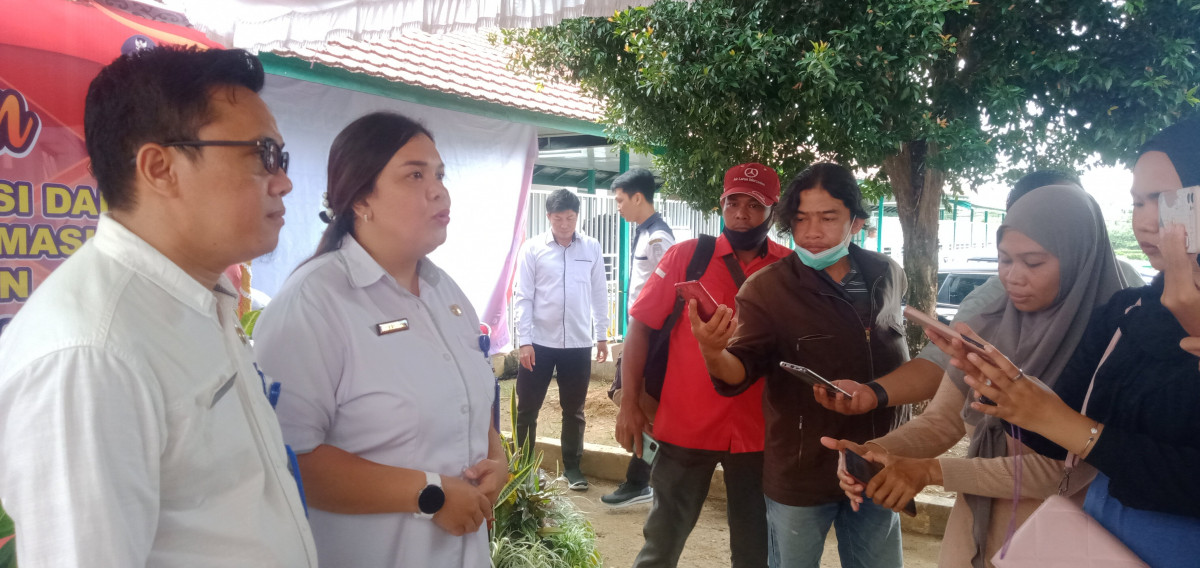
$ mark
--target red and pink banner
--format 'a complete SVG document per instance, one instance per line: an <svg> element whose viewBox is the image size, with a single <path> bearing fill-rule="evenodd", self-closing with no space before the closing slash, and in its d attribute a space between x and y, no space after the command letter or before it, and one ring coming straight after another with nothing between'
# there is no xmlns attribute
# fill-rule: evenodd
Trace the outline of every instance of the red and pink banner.
<svg viewBox="0 0 1200 568"><path fill-rule="evenodd" d="M93 235L98 218L105 208L88 168L89 163L83 139L84 102L88 85L99 69L123 53L155 45L170 44L216 46L199 32L122 13L94 3L83 3L66 0L0 0L0 332L42 280Z"/></svg>

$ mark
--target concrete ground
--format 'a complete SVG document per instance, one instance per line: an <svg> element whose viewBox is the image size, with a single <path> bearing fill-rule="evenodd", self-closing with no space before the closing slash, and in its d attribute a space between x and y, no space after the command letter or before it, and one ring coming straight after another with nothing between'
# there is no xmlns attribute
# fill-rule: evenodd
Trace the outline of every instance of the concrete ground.
<svg viewBox="0 0 1200 568"><path fill-rule="evenodd" d="M600 502L600 496L615 490L616 482L593 478L587 492L569 492L571 500L587 514L597 533L597 546L601 553L604 567L630 567L643 542L641 528L650 505L636 505L621 509L613 509ZM725 501L711 497L706 503L696 527L693 531L679 563L680 567L701 568L726 567L730 565L727 523L725 517ZM937 557L941 541L940 537L905 531L903 535L905 567L914 568L934 568L937 564ZM840 566L836 538L832 529L829 534L821 564L821 568L834 568Z"/></svg>

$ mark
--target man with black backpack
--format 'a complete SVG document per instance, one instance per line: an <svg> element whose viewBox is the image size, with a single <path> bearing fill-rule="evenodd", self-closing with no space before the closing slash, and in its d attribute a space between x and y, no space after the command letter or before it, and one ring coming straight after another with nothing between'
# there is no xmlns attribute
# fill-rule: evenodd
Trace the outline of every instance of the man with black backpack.
<svg viewBox="0 0 1200 568"><path fill-rule="evenodd" d="M631 247L632 256L627 289L627 305L633 305L645 283L667 251L675 242L673 231L654 207L654 194L657 186L653 173L643 168L634 168L614 178L610 185L619 213L625 221L636 224ZM615 509L652 501L653 489L650 485L651 466L636 456L630 456L625 481L614 491L601 497L603 503ZM622 362L618 355L616 376L608 395L618 406L621 402L620 390L622 386ZM653 404L657 398L656 394L648 403Z"/></svg>
<svg viewBox="0 0 1200 568"><path fill-rule="evenodd" d="M726 487L732 567L767 566L767 531L762 482L764 427L760 386L732 398L716 394L676 290L676 283L697 279L718 304L734 305L737 292L747 276L792 253L789 249L767 239L771 208L779 199L780 184L775 171L758 163L737 165L726 172L720 204L725 227L719 237L704 236L680 243L668 250L631 308L623 355L621 403L616 429L617 441L640 457L643 453L643 432L650 432L659 445L650 480L655 488L652 508L644 527L645 544L634 562L635 567L675 566L707 496L713 471L721 463ZM647 377L661 351L652 349L657 329L669 334L664 377L656 385ZM644 392L661 389L653 425L639 402Z"/></svg>

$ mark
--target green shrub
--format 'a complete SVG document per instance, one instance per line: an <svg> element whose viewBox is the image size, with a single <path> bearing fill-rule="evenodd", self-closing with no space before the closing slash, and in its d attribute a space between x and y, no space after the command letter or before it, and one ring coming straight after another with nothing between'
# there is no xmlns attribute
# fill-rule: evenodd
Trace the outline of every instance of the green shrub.
<svg viewBox="0 0 1200 568"><path fill-rule="evenodd" d="M513 438L504 438L503 443L509 467L509 480L502 489L494 507L494 522L490 532L490 546L492 565L497 568L598 568L601 564L600 554L595 548L595 533L590 523L566 497L561 486L540 468L544 454L534 451L532 438L518 448ZM516 432L516 398L514 393L509 399L512 432Z"/></svg>

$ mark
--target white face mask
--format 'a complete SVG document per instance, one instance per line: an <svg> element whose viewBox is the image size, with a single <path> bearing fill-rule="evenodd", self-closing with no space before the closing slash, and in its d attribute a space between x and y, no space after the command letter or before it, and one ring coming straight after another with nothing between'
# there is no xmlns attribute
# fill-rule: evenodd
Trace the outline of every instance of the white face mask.
<svg viewBox="0 0 1200 568"><path fill-rule="evenodd" d="M803 264L817 270L823 270L832 265L842 258L849 254L848 248L853 232L853 221L850 229L839 244L818 253L813 253L798 245L793 247Z"/></svg>

